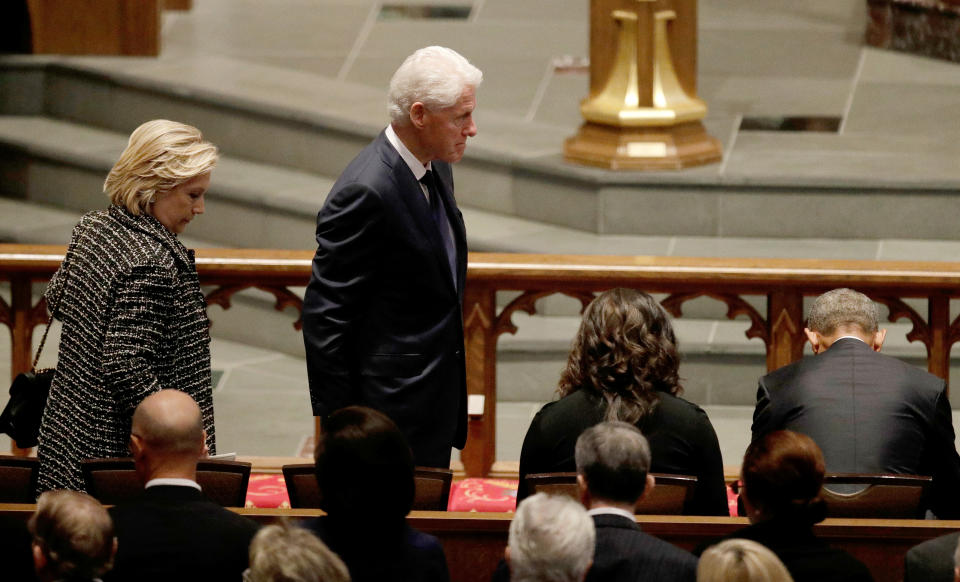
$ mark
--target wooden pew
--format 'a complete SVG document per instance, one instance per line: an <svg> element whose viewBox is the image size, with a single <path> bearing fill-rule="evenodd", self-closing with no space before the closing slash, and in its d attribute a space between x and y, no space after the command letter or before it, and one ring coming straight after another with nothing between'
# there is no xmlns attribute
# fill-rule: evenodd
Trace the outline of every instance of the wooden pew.
<svg viewBox="0 0 960 582"><path fill-rule="evenodd" d="M833 546L847 551L865 563L871 571L876 582L898 582L902 581L904 557L908 549L919 543L960 529L960 521L919 520L828 519L814 527L816 534ZM410 514L409 521L412 527L438 537L444 547L453 582L488 582L506 544L512 513L441 512L415 511ZM643 531L689 550L700 544L722 536L748 525L746 518L678 516L647 516L636 517ZM314 509L281 509L241 508L232 510L264 524L283 517L296 521L324 515L322 511ZM34 512L35 504L0 504L0 513L26 519Z"/></svg>

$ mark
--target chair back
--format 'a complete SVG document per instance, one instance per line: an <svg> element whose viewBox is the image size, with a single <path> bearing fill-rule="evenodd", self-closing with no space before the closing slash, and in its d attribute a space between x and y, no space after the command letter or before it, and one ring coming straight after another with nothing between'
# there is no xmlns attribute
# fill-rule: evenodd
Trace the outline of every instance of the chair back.
<svg viewBox="0 0 960 582"><path fill-rule="evenodd" d="M81 462L81 467L89 494L104 504L110 505L123 502L142 494L143 485L137 476L132 458L106 458L104 459L89 459ZM211 500L225 507L244 507L251 468L251 463L220 460L201 460L197 466L197 481L206 496Z"/></svg>
<svg viewBox="0 0 960 582"><path fill-rule="evenodd" d="M425 467L415 467L415 494L413 506L413 510L430 511L446 511L448 507L450 491L453 477L453 471L449 469Z"/></svg>
<svg viewBox="0 0 960 582"><path fill-rule="evenodd" d="M3 455L0 458L0 503L33 503L37 500L35 493L39 463L37 457L23 457Z"/></svg>
<svg viewBox="0 0 960 582"><path fill-rule="evenodd" d="M453 475L453 470L425 467L415 467L415 492L413 510L445 511L448 504ZM313 463L284 465L282 470L290 502L291 508L321 508L322 495L315 476Z"/></svg>
<svg viewBox="0 0 960 582"><path fill-rule="evenodd" d="M656 483L655 488L639 502L635 509L635 514L654 515L682 515L692 496L698 478L691 476L653 473ZM575 472L564 472L560 473L543 473L526 475L527 490L534 493L564 494L577 499L579 495Z"/></svg>
<svg viewBox="0 0 960 582"><path fill-rule="evenodd" d="M315 463L306 463L302 464L293 464L281 466L291 508L320 508L322 498L314 471Z"/></svg>
<svg viewBox="0 0 960 582"><path fill-rule="evenodd" d="M896 518L923 518L922 498L933 479L927 476L882 474L826 474L821 495L827 503L827 517L898 519Z"/></svg>

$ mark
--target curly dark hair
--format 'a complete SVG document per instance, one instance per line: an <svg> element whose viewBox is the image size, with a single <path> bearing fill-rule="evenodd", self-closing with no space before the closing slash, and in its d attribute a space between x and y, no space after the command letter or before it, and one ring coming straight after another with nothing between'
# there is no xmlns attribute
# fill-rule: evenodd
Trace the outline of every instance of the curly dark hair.
<svg viewBox="0 0 960 582"><path fill-rule="evenodd" d="M676 339L668 315L659 303L646 293L631 289L616 288L604 292L594 299L586 309L565 368L561 376L558 390L561 398L578 390L591 390L603 396L607 403L605 420L618 420L638 425L652 413L659 402L659 391L677 395L682 392L678 374L679 358Z"/></svg>

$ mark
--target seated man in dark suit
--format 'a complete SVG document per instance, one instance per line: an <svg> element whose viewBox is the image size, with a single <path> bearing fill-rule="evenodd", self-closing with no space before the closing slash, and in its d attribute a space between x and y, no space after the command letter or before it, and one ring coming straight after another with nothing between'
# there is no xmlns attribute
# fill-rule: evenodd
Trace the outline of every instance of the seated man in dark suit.
<svg viewBox="0 0 960 582"><path fill-rule="evenodd" d="M76 582L99 580L102 575L111 568L117 547L113 524L105 508L96 500L86 494L72 491L62 490L45 492L38 499L36 511L29 521L29 529L33 536L33 554L36 578L31 575L23 576L14 570L12 574L8 564L4 564L4 579L21 581L37 579L43 582L61 581L66 580Z"/></svg>
<svg viewBox="0 0 960 582"><path fill-rule="evenodd" d="M674 581L694 581L696 577L697 559L690 553L641 531L634 516L637 502L654 488L654 477L648 473L651 462L650 450L646 439L635 426L622 422L605 422L585 430L577 440L575 454L581 500L594 522L596 529L596 547L592 566L586 578L587 582L627 580Z"/></svg>
<svg viewBox="0 0 960 582"><path fill-rule="evenodd" d="M596 539L592 565L586 577L586 582L600 582L626 580L695 582L696 578L697 560L693 555L673 545L642 532L635 519L635 505L656 486L650 473L651 455L648 441L634 425L617 421L606 421L587 429L578 437L575 447L575 460L581 501L595 525ZM511 579L502 563L492 579L496 582Z"/></svg>
<svg viewBox="0 0 960 582"><path fill-rule="evenodd" d="M920 474L933 476L933 484L924 504L940 518L953 519L960 517L960 496L955 494L960 484L960 460L955 447L950 405L943 380L897 359L879 353L887 331L879 329L877 307L868 297L850 289L836 289L819 296L809 312L806 333L815 355L778 369L760 379L752 430L754 441L773 431L786 429L811 436L824 453L827 472Z"/></svg>
<svg viewBox="0 0 960 582"><path fill-rule="evenodd" d="M905 569L904 582L960 582L960 532L955 532L929 540L911 548L905 556Z"/></svg>
<svg viewBox="0 0 960 582"><path fill-rule="evenodd" d="M190 396L178 390L166 389L150 395L141 402L133 416L130 447L139 477L146 485L140 498L116 506L111 510L119 543L116 565L106 580L168 581L173 580L184 581L239 580L248 562L248 546L258 527L256 523L221 507L204 496L196 482L197 461L206 454L205 437L200 409Z"/></svg>

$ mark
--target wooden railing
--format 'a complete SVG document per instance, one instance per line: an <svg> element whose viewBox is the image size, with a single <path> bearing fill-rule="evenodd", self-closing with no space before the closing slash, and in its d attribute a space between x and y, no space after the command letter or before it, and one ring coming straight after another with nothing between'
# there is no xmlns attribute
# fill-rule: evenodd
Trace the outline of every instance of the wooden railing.
<svg viewBox="0 0 960 582"><path fill-rule="evenodd" d="M814 535L834 547L847 551L867 566L876 582L899 582L903 579L905 554L912 547L922 542L960 529L960 521L853 519L828 519L814 526ZM453 582L487 582L506 548L512 513L489 513L413 511L407 519L412 527L437 537L442 544ZM708 544L749 524L745 518L641 515L636 518L643 531L684 549L691 550L702 544ZM297 521L319 517L323 512L313 509L282 509L236 508L231 510L263 524L273 523L280 518ZM0 515L25 520L36 510L34 504L0 504Z"/></svg>
<svg viewBox="0 0 960 582"><path fill-rule="evenodd" d="M745 336L762 340L766 347L768 369L774 369L801 358L804 341L802 299L836 287L847 286L858 289L889 308L891 321L907 318L913 325L906 338L926 345L929 371L947 379L951 346L960 339L960 321L950 317L950 298L960 296L960 263L851 261L788 259L732 259L501 254L470 253L464 312L468 392L483 397L482 414L471 415L468 444L461 456L468 476L488 475L495 459L496 346L499 335L517 331L510 317L519 310L534 314L536 300L554 294L568 295L586 305L597 291L622 286L668 294L662 303L675 316L680 317L683 303L704 295L725 303L730 319L743 314L750 321ZM233 249L198 249L197 268L202 285L215 287L207 295L207 303L229 308L232 295L246 288L258 288L274 295L279 310L287 306L302 307L302 300L288 288L307 285L312 252ZM45 305L32 303L32 283L47 281L62 260L63 246L0 245L0 280L11 281L11 304L0 301L0 322L12 328L12 373L29 369L31 339L34 328L45 321ZM515 291L521 294L503 308L497 307L496 291ZM766 313L761 313L742 297L747 295L766 296ZM927 300L926 318L903 300L911 297Z"/></svg>

